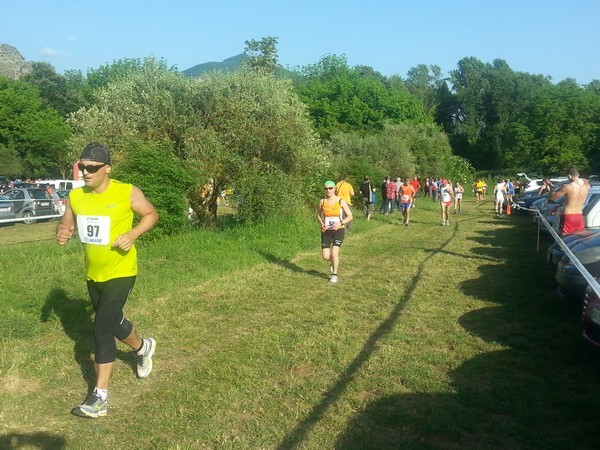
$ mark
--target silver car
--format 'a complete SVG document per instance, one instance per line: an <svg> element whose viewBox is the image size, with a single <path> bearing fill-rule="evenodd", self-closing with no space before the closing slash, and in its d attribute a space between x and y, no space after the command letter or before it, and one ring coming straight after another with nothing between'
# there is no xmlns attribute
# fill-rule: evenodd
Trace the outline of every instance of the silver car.
<svg viewBox="0 0 600 450"><path fill-rule="evenodd" d="M56 214L51 195L45 189L26 187L28 188L17 188L6 191L3 195L11 200L13 204L12 211L18 218L23 218L24 224L34 224L40 217L47 216L52 216Z"/></svg>
<svg viewBox="0 0 600 450"><path fill-rule="evenodd" d="M0 196L0 226L6 224L10 224L13 222L4 222L5 220L14 219L16 215L13 210L13 202L9 198L4 196Z"/></svg>

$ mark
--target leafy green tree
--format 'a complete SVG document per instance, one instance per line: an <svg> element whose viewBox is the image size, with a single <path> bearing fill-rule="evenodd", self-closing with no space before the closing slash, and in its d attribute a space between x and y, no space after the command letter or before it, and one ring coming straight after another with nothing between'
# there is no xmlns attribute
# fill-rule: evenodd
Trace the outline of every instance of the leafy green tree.
<svg viewBox="0 0 600 450"><path fill-rule="evenodd" d="M70 143L72 155L76 155L85 144L93 140L102 141L112 148L116 162L127 159L131 142L168 144L173 155L181 161L194 178L196 184L187 193L189 202L197 214L214 223L216 219L216 202L219 192L227 187L234 187L240 194L239 218L245 220L259 220L278 211L283 201L290 206L301 203L314 188L327 163L324 151L308 120L305 108L293 91L289 82L248 70L208 75L192 79L170 71L157 62L147 61L143 68L107 85L96 93L97 104L73 114L71 121L75 134ZM200 195L209 178L214 181L211 197L203 201Z"/></svg>
<svg viewBox="0 0 600 450"><path fill-rule="evenodd" d="M38 89L29 83L21 81L12 81L0 76L0 144L11 157L10 167L17 167L11 156L18 155L23 172L19 175L30 177L46 177L62 173L68 166L65 149L67 140L70 134L69 127L54 109L46 107L39 95Z"/></svg>
<svg viewBox="0 0 600 450"><path fill-rule="evenodd" d="M4 176L12 178L16 178L24 173L23 160L19 157L18 152L14 149L10 149L1 144L0 145L0 173Z"/></svg>
<svg viewBox="0 0 600 450"><path fill-rule="evenodd" d="M592 91L582 88L573 80L564 80L558 84L547 86L538 91L528 107L520 117L518 123L513 126L504 145L509 149L507 157L513 167L521 167L547 174L563 173L569 166L575 166L583 170L595 165L600 133L600 96Z"/></svg>
<svg viewBox="0 0 600 450"><path fill-rule="evenodd" d="M506 133L511 129L511 125L528 105L535 93L542 87L550 84L549 79L539 76L533 76L512 71L505 61L498 59L487 65L473 57L460 60L456 71L451 71L451 79L457 102L457 108L447 108L452 102L445 99L446 112L451 115L441 119L446 130L451 123L451 139L454 149L458 154L468 158L477 168L497 169L503 166L505 149L503 145Z"/></svg>
<svg viewBox="0 0 600 450"><path fill-rule="evenodd" d="M436 65L425 66L425 64L421 64L408 70L405 83L410 93L421 100L424 106L424 111L425 115L433 117L438 107L440 99L438 92L443 82L441 68Z"/></svg>
<svg viewBox="0 0 600 450"><path fill-rule="evenodd" d="M347 132L351 131L372 132L381 131L386 123L399 123L406 120L417 122L426 121L423 111L423 106L417 98L411 95L403 84L390 81L371 69L361 66L350 68L344 56L326 55L318 63L301 68L294 80L296 89L301 98L308 106L310 114L320 135L326 139L338 132Z"/></svg>
<svg viewBox="0 0 600 450"><path fill-rule="evenodd" d="M446 134L433 124L417 124L408 122L386 126L382 132L364 135L356 132L346 133L339 133L333 136L330 143L334 157L333 169L348 174L353 180L360 180L364 175L379 176L386 174L402 177L412 177L416 175L422 178L429 176L444 176L462 180L469 179L472 173L472 169L466 160L453 155ZM364 173L367 169L371 173Z"/></svg>
<svg viewBox="0 0 600 450"><path fill-rule="evenodd" d="M77 110L85 104L82 90L70 83L66 77L56 73L53 66L44 62L33 62L31 65L31 72L21 79L36 86L46 106L55 109L65 120L69 114Z"/></svg>
<svg viewBox="0 0 600 450"><path fill-rule="evenodd" d="M262 74L273 74L278 66L278 52L277 47L278 37L264 37L258 41L253 39L245 41L245 46L244 53L248 55L248 58L242 61L243 65Z"/></svg>

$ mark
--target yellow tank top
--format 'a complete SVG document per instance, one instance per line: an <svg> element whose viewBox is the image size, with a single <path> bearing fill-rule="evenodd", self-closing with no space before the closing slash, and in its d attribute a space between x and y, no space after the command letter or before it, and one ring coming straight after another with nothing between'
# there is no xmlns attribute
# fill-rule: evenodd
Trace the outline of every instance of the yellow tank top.
<svg viewBox="0 0 600 450"><path fill-rule="evenodd" d="M118 236L132 230L134 216L131 206L132 185L112 180L105 192L98 194L84 190L85 188L77 188L70 191L69 200L72 210L76 216L77 230L80 240L84 243L85 259L87 278L97 282L102 282L113 279L137 275L137 252L134 245L128 252L111 247Z"/></svg>

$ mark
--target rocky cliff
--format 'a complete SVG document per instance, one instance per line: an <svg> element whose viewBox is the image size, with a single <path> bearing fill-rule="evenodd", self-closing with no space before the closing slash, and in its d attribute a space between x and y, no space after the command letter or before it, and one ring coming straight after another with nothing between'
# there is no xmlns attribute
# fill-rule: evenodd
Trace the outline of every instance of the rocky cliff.
<svg viewBox="0 0 600 450"><path fill-rule="evenodd" d="M26 62L23 57L16 48L6 44L0 44L0 74L9 78L15 80L26 74L30 71L30 63Z"/></svg>

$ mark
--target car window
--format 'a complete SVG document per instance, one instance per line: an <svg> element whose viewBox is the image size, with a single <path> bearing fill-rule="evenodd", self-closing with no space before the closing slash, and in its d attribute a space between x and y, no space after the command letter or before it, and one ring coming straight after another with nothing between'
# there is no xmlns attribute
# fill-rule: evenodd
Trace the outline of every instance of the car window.
<svg viewBox="0 0 600 450"><path fill-rule="evenodd" d="M21 200L24 199L24 194L22 191L16 190L12 190L14 191L8 191L5 195L10 198L17 200Z"/></svg>
<svg viewBox="0 0 600 450"><path fill-rule="evenodd" d="M587 215L590 210L594 208L594 207L600 200L600 194L592 194L589 198L587 202L587 204L583 210L583 215Z"/></svg>
<svg viewBox="0 0 600 450"><path fill-rule="evenodd" d="M29 196L34 199L38 200L45 199L51 199L51 197L48 193L47 191L38 189L28 189Z"/></svg>

